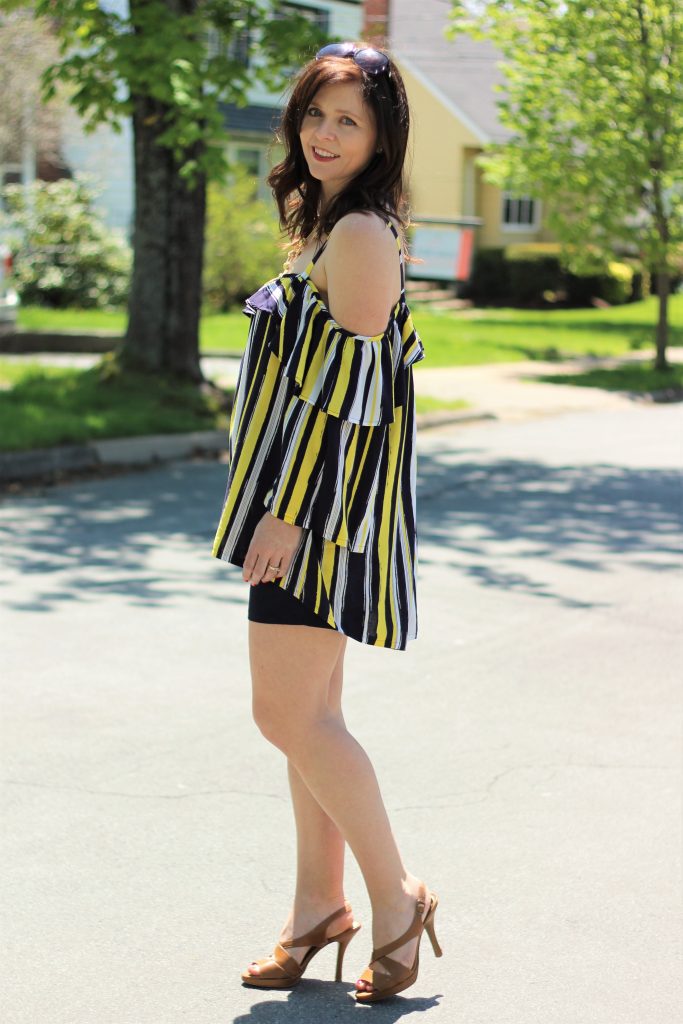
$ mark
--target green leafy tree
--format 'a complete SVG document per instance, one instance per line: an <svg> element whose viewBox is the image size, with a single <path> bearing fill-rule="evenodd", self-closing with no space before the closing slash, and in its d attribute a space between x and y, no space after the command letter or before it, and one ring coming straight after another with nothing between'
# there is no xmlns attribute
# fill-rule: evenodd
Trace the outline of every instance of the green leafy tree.
<svg viewBox="0 0 683 1024"><path fill-rule="evenodd" d="M683 83L681 75L681 50L683 46L683 6L679 0L612 0L608 3L585 0L467 0L453 3L449 33L489 39L501 50L506 81L499 104L500 121L512 134L507 142L491 146L480 160L488 180L502 188L532 194L545 201L548 223L562 244L565 259L573 272L588 273L604 269L616 250L630 254L643 269L652 271L659 299L659 314L656 332L656 368L667 368L668 304L672 275L680 270L683 248Z"/></svg>
<svg viewBox="0 0 683 1024"><path fill-rule="evenodd" d="M198 340L207 181L222 178L226 172L224 119L221 108L224 102L245 103L249 86L257 79L276 89L285 87L289 67L299 65L321 43L321 32L308 19L271 0L129 0L126 14L96 0L35 0L34 14L49 19L60 41L61 57L44 74L44 99L49 100L59 82L67 83L69 99L89 130L104 122L118 128L123 118L133 118L135 192L134 257L126 336L118 358L122 365L153 371L166 370L201 381ZM2 0L5 6L21 6L20 0ZM219 45L208 46L209 30Z"/></svg>

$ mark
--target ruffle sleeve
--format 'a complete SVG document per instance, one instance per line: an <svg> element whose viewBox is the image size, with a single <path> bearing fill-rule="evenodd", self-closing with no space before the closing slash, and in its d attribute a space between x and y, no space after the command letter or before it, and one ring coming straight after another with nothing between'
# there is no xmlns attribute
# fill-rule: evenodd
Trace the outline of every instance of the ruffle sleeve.
<svg viewBox="0 0 683 1024"><path fill-rule="evenodd" d="M424 349L404 302L398 303L384 332L372 336L351 333L334 320L310 280L294 275L284 276L267 284L247 300L244 311L252 316L260 309L272 317L265 343L282 364L283 371L295 384L298 397L331 415L359 425L372 426L393 421L395 407L402 404L405 392L401 378L407 368L424 357Z"/></svg>
<svg viewBox="0 0 683 1024"><path fill-rule="evenodd" d="M383 334L370 336L354 334L341 326L333 318L309 279L286 275L267 284L247 300L243 311L250 316L269 314L264 343L281 364L283 374L292 381L293 389L282 421L279 464L281 468L266 499L266 507L279 519L316 531L327 540L356 552L363 552L372 524L376 498L388 445L388 432L402 413L408 391L406 378L411 365L424 357L424 350L404 301L398 303Z"/></svg>

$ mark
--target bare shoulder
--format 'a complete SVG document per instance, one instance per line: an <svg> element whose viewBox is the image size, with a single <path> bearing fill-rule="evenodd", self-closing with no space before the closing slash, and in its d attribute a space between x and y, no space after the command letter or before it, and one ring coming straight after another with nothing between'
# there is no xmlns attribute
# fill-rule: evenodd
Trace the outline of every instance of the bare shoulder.
<svg viewBox="0 0 683 1024"><path fill-rule="evenodd" d="M326 272L331 314L343 325L355 332L371 335L383 331L400 292L400 270L396 239L386 220L375 212L351 212L340 219L331 230L326 251Z"/></svg>
<svg viewBox="0 0 683 1024"><path fill-rule="evenodd" d="M396 239L385 218L373 211L348 213L336 223L330 233L326 254L326 271L328 280L336 274L353 272L353 277L373 280L380 291L388 290L393 293L399 270L399 262Z"/></svg>
<svg viewBox="0 0 683 1024"><path fill-rule="evenodd" d="M334 226L330 234L328 246L335 256L344 256L350 252L356 256L369 247L376 258L384 251L390 255L396 252L396 241L385 218L373 211L354 211L343 216Z"/></svg>

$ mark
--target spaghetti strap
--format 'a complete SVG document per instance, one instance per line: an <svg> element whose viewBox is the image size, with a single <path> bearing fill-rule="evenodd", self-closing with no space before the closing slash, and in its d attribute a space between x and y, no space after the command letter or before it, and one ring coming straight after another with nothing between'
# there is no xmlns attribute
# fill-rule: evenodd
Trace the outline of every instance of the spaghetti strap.
<svg viewBox="0 0 683 1024"><path fill-rule="evenodd" d="M399 253L400 265L401 289L401 295L405 295L405 272L403 248L399 234L392 220L387 218L387 223L396 240Z"/></svg>
<svg viewBox="0 0 683 1024"><path fill-rule="evenodd" d="M402 244L400 236L393 222L388 217L386 221L395 238L399 254L400 266L401 290L401 296L405 296L405 273L404 256ZM305 270L300 276L308 278L314 266L326 247L329 240L329 236L322 244L315 253Z"/></svg>
<svg viewBox="0 0 683 1024"><path fill-rule="evenodd" d="M311 261L311 266L315 264L320 256L324 250L330 238L327 238L322 244L316 252L313 257Z"/></svg>
<svg viewBox="0 0 683 1024"><path fill-rule="evenodd" d="M315 253L303 272L297 276L308 279L316 262L324 250L329 239L328 237L322 244Z"/></svg>

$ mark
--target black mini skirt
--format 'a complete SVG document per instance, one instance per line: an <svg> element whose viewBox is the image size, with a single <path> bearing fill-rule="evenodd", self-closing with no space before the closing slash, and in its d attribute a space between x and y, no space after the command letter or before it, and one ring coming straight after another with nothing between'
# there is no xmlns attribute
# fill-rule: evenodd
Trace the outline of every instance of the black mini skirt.
<svg viewBox="0 0 683 1024"><path fill-rule="evenodd" d="M249 587L248 619L256 622L276 624L301 625L330 629L334 628L310 610L300 601L274 582L265 582Z"/></svg>

